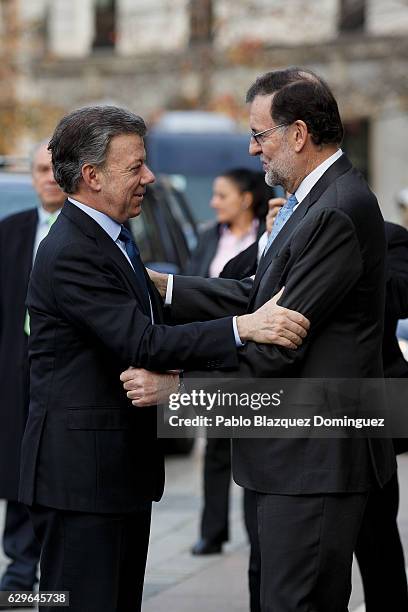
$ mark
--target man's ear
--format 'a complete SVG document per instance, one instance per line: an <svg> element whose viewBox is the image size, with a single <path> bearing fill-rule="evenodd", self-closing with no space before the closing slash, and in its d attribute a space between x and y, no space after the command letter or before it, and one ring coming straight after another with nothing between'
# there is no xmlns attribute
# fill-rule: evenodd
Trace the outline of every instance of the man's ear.
<svg viewBox="0 0 408 612"><path fill-rule="evenodd" d="M250 209L253 204L253 198L254 200L252 193L248 191L244 191L242 195L242 209L246 210Z"/></svg>
<svg viewBox="0 0 408 612"><path fill-rule="evenodd" d="M101 170L93 165L91 164L84 164L81 171L83 180L86 185L89 189L93 191L99 192L101 191L101 187L100 174Z"/></svg>
<svg viewBox="0 0 408 612"><path fill-rule="evenodd" d="M307 141L308 135L308 130L307 126L305 122L301 120L296 120L294 123L295 130L294 134L295 144L295 150L297 153L301 152L305 145Z"/></svg>

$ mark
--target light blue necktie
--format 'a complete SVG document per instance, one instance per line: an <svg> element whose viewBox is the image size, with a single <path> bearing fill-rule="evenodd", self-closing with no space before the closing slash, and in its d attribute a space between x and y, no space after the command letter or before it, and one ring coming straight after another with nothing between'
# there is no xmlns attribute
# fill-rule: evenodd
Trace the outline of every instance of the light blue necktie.
<svg viewBox="0 0 408 612"><path fill-rule="evenodd" d="M292 214L295 207L298 203L295 195L292 195L287 199L286 203L282 206L277 215L274 222L273 227L263 254L264 255L266 254L272 243Z"/></svg>

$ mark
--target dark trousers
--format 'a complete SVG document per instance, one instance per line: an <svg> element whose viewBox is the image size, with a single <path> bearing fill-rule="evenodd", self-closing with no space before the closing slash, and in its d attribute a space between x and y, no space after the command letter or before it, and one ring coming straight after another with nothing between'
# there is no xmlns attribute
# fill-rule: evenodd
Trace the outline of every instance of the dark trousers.
<svg viewBox="0 0 408 612"><path fill-rule="evenodd" d="M201 523L201 537L210 542L217 543L221 543L229 539L228 515L229 513L229 494L231 479L231 442L229 438L220 439L214 438L208 438L207 441L204 462L204 495L202 516Z"/></svg>
<svg viewBox="0 0 408 612"><path fill-rule="evenodd" d="M248 583L250 599L250 612L261 612L260 599L261 573L260 551L258 531L257 512L257 493L248 489L244 489L244 515L245 525L250 544L250 553L248 571Z"/></svg>
<svg viewBox="0 0 408 612"><path fill-rule="evenodd" d="M351 572L353 552L367 499L367 494L288 495L273 495L257 493L257 512L261 561L261 612L347 612L351 589Z"/></svg>
<svg viewBox="0 0 408 612"><path fill-rule="evenodd" d="M5 555L11 560L2 577L0 584L0 590L32 590L37 581L37 568L40 555L40 545L35 536L29 514L26 507L21 503L14 501L7 501L3 538L3 548Z"/></svg>
<svg viewBox="0 0 408 612"><path fill-rule="evenodd" d="M36 534L42 545L40 590L44 591L57 590L70 592L70 612L137 612L141 610L143 585L150 529L151 507L134 512L123 514L91 514L58 510L37 505L29 508ZM61 608L40 606L39 610L46 612L57 612Z"/></svg>
<svg viewBox="0 0 408 612"><path fill-rule="evenodd" d="M365 597L366 612L383 612L388 609L394 612L406 612L408 608L408 601L407 582L404 557L397 524L397 517L399 501L399 493L397 473L383 489L376 489L370 493L357 541L355 552L362 577Z"/></svg>

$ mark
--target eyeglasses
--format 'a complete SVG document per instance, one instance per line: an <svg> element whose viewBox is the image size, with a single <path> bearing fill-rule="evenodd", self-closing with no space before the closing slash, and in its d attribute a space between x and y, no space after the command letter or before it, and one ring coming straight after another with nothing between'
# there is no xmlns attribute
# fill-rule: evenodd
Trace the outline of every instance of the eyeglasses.
<svg viewBox="0 0 408 612"><path fill-rule="evenodd" d="M284 123L273 127L256 133L252 132L251 131L250 137L254 139L258 145L262 145L265 139L265 135L274 131L282 127L286 126L288 125Z"/></svg>

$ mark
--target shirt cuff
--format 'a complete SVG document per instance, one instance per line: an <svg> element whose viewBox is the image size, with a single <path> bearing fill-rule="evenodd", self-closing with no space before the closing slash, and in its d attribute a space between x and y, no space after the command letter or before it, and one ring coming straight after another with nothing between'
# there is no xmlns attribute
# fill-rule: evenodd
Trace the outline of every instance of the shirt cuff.
<svg viewBox="0 0 408 612"><path fill-rule="evenodd" d="M166 292L165 301L164 305L169 307L172 303L173 283L173 274L169 274L168 277Z"/></svg>
<svg viewBox="0 0 408 612"><path fill-rule="evenodd" d="M232 322L233 326L233 330L236 344L237 347L241 347L244 346L244 343L242 342L238 332L237 321L237 316L234 316Z"/></svg>

